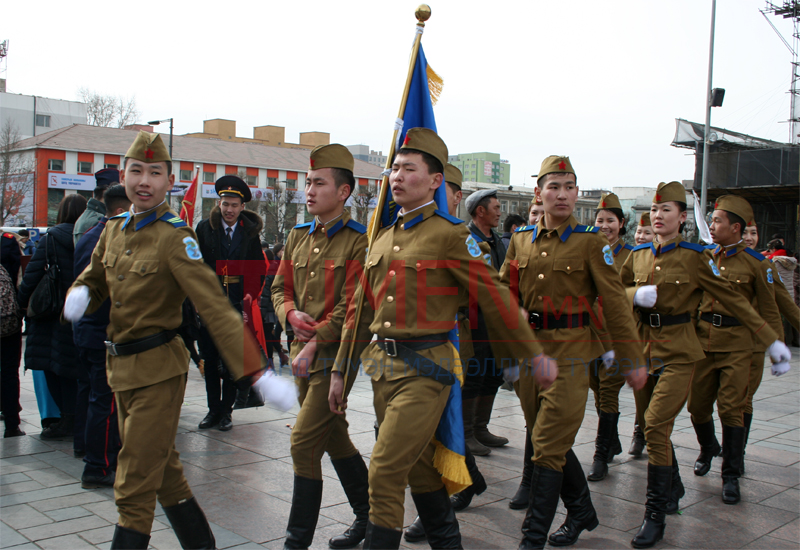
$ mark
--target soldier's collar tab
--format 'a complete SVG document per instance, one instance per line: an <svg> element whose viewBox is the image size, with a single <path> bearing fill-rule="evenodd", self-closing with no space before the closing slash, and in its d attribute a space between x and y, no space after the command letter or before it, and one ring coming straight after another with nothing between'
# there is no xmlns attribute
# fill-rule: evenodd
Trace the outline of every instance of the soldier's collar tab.
<svg viewBox="0 0 800 550"><path fill-rule="evenodd" d="M407 230L434 215L437 208L436 202L432 201L408 213L403 214L402 216L398 216L398 221L402 230Z"/></svg>

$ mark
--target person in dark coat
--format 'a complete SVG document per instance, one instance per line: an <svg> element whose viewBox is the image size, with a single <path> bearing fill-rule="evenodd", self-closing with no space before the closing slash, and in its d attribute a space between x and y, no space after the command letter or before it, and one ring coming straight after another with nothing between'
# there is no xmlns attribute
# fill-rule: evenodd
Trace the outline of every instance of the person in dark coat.
<svg viewBox="0 0 800 550"><path fill-rule="evenodd" d="M12 316L11 327L3 327L5 332L0 340L0 404L2 408L5 427L4 438L26 435L20 428L20 387L19 372L22 344L22 330L21 321L12 306L11 311L6 310L6 305L9 301L13 302L16 298L16 285L20 268L21 254L17 239L13 233L3 232L0 241L0 262L5 272L0 272L0 279L3 285L3 317Z"/></svg>
<svg viewBox="0 0 800 550"><path fill-rule="evenodd" d="M218 205L213 208L208 219L200 220L196 229L198 243L203 259L217 274L223 290L234 307L241 313L246 295L255 300L263 282L266 266L259 236L264 223L257 213L245 209L245 204L253 197L244 180L230 174L217 180L215 187L220 199ZM204 324L198 342L201 354L205 362L205 382L209 412L199 425L199 429L208 429L217 426L220 431L232 430L232 412L237 389L228 369L224 368L219 352ZM255 263L245 266L249 273L259 272L260 278L244 277L238 272L228 272L229 260L236 261L247 260Z"/></svg>
<svg viewBox="0 0 800 550"><path fill-rule="evenodd" d="M25 350L25 369L44 371L49 391L61 412L61 421L48 427L41 433L44 440L73 436L77 390L77 379L85 376L85 370L81 367L73 340L72 324L62 324L57 317L52 319L28 319L28 333ZM75 222L85 210L87 202L81 195L73 194L65 197L59 204L57 222L42 238L26 269L18 294L18 301L21 308L26 311L32 294L45 274L48 253L51 261L55 261L60 271L57 285L62 304L68 290L75 278L74 269L74 247L72 235ZM80 454L84 449L75 449Z"/></svg>

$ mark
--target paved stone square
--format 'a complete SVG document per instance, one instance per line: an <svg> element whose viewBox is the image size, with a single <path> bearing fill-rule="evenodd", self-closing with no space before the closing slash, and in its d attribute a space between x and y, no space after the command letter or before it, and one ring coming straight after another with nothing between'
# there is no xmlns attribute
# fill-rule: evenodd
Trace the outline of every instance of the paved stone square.
<svg viewBox="0 0 800 550"><path fill-rule="evenodd" d="M741 481L743 501L737 506L725 506L721 500L720 459L715 459L710 473L704 477L693 476L692 467L699 449L685 409L678 419L673 438L686 490L680 515L668 516L666 538L656 548L709 548L798 549L800 538L800 350L793 348L792 371L778 379L770 375L768 366L756 398L755 413L746 456L746 474ZM297 408L285 414L269 407L233 411L233 431L197 430L197 425L206 413L204 383L194 366L190 372L177 440L187 478L212 525L219 548L282 548L293 486L289 436ZM117 516L111 489L83 490L79 485L84 463L72 456L72 441L50 442L39 440L41 429L30 372L22 378L23 428L28 436L0 440L0 547L19 550L109 548ZM465 549L517 548L524 511L509 510L508 502L517 489L521 473L525 422L514 392L499 391L490 427L492 432L510 438L510 444L477 461L490 487L458 516ZM647 458L633 460L626 454L632 432L635 409L632 392L626 386L621 395L620 435L625 452L614 460L606 480L589 484L601 525L591 533L583 533L575 548L625 548L643 519ZM331 464L323 459L325 487L313 548L327 548L327 540L347 528L354 518ZM371 384L367 378L359 377L350 396L348 414L353 441L368 461L374 442ZM591 464L597 420L591 393L586 415L574 448L586 472ZM150 547L161 550L181 548L162 512L157 508ZM415 512L409 495L406 500L406 525L413 520ZM553 531L565 519L563 506L554 520ZM427 543L403 544L405 548L428 548Z"/></svg>

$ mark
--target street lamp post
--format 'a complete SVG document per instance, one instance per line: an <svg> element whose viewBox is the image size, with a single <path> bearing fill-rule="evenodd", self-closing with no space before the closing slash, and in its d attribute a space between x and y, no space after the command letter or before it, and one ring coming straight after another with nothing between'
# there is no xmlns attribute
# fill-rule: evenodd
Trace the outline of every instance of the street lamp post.
<svg viewBox="0 0 800 550"><path fill-rule="evenodd" d="M173 159L173 125L174 119L170 117L169 119L150 121L147 124L155 126L168 121L170 125L169 128L169 147L168 145L170 159ZM168 200L171 208L171 189L168 193Z"/></svg>

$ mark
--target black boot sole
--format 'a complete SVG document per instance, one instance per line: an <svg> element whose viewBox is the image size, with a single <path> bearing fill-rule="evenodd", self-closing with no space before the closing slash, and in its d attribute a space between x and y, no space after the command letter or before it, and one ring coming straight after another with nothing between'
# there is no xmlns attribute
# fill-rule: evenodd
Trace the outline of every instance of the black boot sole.
<svg viewBox="0 0 800 550"><path fill-rule="evenodd" d="M586 527L582 527L576 536L573 541L562 542L554 541L548 537L548 542L550 546L557 547L565 547L572 546L578 542L580 535L583 531L592 531L599 526L599 520L595 517L593 521Z"/></svg>

